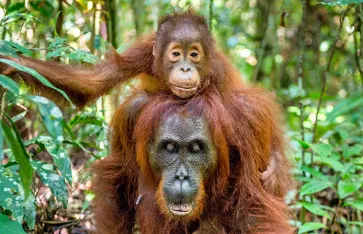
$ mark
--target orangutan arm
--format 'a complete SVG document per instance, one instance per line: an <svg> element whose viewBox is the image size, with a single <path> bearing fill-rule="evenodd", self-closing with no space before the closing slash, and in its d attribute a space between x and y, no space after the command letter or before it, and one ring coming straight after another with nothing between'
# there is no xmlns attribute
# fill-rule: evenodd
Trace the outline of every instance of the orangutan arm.
<svg viewBox="0 0 363 234"><path fill-rule="evenodd" d="M82 107L97 99L99 97L107 93L120 83L126 82L138 75L142 73L152 74L153 55L152 54L154 35L151 35L138 41L132 46L120 55L114 49L106 55L106 59L102 62L96 65L87 67L81 66L61 64L56 62L42 61L22 56L18 58L6 58L35 70L46 78L55 86L65 91L71 99L77 106ZM63 100L62 96L57 92L45 86L34 77L27 73L19 71L5 64L0 64L0 73L16 78L19 78L32 87L36 91L58 102Z"/></svg>

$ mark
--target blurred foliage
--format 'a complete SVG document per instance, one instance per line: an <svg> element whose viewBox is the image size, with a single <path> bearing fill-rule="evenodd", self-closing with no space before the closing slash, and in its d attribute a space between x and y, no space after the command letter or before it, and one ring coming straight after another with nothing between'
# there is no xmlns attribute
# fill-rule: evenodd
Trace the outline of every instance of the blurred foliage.
<svg viewBox="0 0 363 234"><path fill-rule="evenodd" d="M156 0L138 1L116 0L94 1L50 0L15 1L1 0L0 5L0 54L15 57L19 54L33 57L70 63L95 64L112 45L121 51L139 36L155 30L159 17L174 10L184 10L191 6L208 18L212 30L222 51L227 54L247 81L256 82L279 95L285 114L287 133L291 141L290 157L295 163L294 172L298 186L286 199L293 213L291 224L295 226L299 233L363 233L363 176L363 67L363 7L362 0L278 0L274 1L260 0L247 1L231 0L202 1L198 0ZM71 107L61 109L54 103L44 97L31 95L27 89L1 74L0 146L0 233L85 233L93 229L93 225L89 205L94 195L90 192L90 166L95 160L106 156L108 152L107 125L113 110L117 107L129 90L129 86L99 100L95 105L79 111ZM4 63L15 66L20 70L31 74L42 83L67 97L65 93L55 87L34 70L5 59L0 59Z"/></svg>

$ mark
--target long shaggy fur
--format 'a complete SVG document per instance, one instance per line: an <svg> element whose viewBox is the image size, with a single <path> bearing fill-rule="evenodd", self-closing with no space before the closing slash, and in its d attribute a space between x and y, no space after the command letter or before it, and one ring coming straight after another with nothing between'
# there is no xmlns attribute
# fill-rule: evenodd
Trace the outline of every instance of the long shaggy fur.
<svg viewBox="0 0 363 234"><path fill-rule="evenodd" d="M284 153L286 144L283 138L279 109L272 96L261 89L249 87L241 81L240 77L223 54L216 50L215 43L204 19L190 10L185 13L168 15L161 20L157 32L139 40L122 54L111 51L103 62L94 66L86 67L71 65L64 65L53 62L45 62L25 57L7 58L36 70L57 87L63 89L77 106L82 107L108 92L119 84L125 83L137 75L142 82L141 91L133 93L117 110L112 121L112 154L95 165L93 187L96 194L94 209L95 219L100 233L131 233L133 228L138 227L142 233L176 233L194 231L200 226L199 232L212 233L292 233L287 221L287 209L283 202L283 197L292 185L288 162ZM153 137L156 129L164 117L171 113L189 113L203 116L208 123L210 133L218 150L217 171L204 183L205 191L204 208L198 222L182 223L171 220L161 214L156 204L155 195L158 182L151 169L148 160L147 145ZM203 43L207 45L205 51L209 62L201 75L202 86L194 97L188 100L182 100L175 97L168 88L166 77L162 77L160 58L153 56L154 42L163 40L162 36L168 33L168 24L172 25L176 21L191 24L203 33ZM59 94L46 87L29 74L14 69L4 64L0 64L0 72L11 77L20 77L37 91L53 99L62 100Z"/></svg>

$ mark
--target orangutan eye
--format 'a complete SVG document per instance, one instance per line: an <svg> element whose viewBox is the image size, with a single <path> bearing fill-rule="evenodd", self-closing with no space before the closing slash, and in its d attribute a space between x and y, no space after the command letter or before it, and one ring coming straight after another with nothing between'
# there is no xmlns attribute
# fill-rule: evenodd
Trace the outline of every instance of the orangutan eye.
<svg viewBox="0 0 363 234"><path fill-rule="evenodd" d="M181 55L180 54L179 52L173 52L173 54L172 52L173 56L177 57Z"/></svg>
<svg viewBox="0 0 363 234"><path fill-rule="evenodd" d="M192 52L190 55L191 57L196 58L198 55L198 53L196 52Z"/></svg>
<svg viewBox="0 0 363 234"><path fill-rule="evenodd" d="M196 141L194 142L190 145L189 146L189 152L196 153L198 153L204 150L203 145L204 144L200 141Z"/></svg>
<svg viewBox="0 0 363 234"><path fill-rule="evenodd" d="M163 147L167 152L172 153L177 153L178 151L178 145L174 142L164 142L164 147Z"/></svg>

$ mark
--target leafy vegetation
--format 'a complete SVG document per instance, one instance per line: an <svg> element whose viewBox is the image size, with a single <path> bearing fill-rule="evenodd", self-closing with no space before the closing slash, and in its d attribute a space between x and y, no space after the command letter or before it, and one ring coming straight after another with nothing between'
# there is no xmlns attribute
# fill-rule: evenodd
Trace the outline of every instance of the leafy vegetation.
<svg viewBox="0 0 363 234"><path fill-rule="evenodd" d="M286 0L266 1L262 0L246 1L231 0L211 1L166 1L162 0L134 1L116 0L96 1L54 1L48 0L16 1L2 0L0 4L0 54L15 57L22 55L67 63L92 64L98 62L111 44L121 51L138 36L154 29L159 16L178 9L186 9L191 6L207 17L221 49L228 55L246 80L257 83L278 94L285 113L286 131L290 141L289 155L294 164L293 172L297 182L296 188L286 199L292 210L291 225L295 226L299 233L363 233L363 156L363 23L363 0L310 0L292 1ZM0 62L5 63L33 76L42 83L60 93L70 102L70 107L61 107L45 97L34 95L28 88L0 74L0 233L47 233L67 229L79 232L92 230L93 226L89 205L94 195L90 192L90 164L108 154L107 124L114 109L121 103L130 88L116 89L114 93L97 101L95 105L77 111L65 93L54 86L34 70L0 57Z"/></svg>

